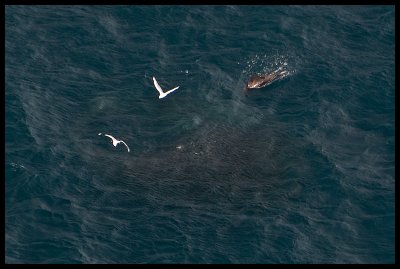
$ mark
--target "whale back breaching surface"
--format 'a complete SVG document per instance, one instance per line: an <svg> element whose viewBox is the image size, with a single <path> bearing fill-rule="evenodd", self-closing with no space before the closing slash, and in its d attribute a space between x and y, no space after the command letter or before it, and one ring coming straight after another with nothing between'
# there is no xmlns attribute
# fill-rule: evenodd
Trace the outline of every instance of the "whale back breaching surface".
<svg viewBox="0 0 400 269"><path fill-rule="evenodd" d="M253 89L256 89L264 87L279 79L286 77L289 73L288 71L284 70L283 71L281 67L271 73L262 75L255 75L251 76L247 83L245 90L246 91Z"/></svg>

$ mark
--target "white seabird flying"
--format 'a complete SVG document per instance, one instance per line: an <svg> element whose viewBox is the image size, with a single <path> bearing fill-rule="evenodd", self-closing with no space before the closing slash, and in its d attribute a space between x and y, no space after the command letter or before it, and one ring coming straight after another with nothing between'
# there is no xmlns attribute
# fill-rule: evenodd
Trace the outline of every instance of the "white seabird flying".
<svg viewBox="0 0 400 269"><path fill-rule="evenodd" d="M124 141L115 139L113 136L106 134L103 135L106 136L112 139L113 146L115 147L118 145L116 144L123 143L126 147L128 152L130 152L130 150L128 146ZM100 135L101 135L101 133L97 134Z"/></svg>
<svg viewBox="0 0 400 269"><path fill-rule="evenodd" d="M164 92L160 86L155 78L156 77L153 77L153 81L156 88L159 93L160 93L159 98L159 99L163 98L169 94L170 93L174 91L179 88L179 86L172 89L164 93Z"/></svg>

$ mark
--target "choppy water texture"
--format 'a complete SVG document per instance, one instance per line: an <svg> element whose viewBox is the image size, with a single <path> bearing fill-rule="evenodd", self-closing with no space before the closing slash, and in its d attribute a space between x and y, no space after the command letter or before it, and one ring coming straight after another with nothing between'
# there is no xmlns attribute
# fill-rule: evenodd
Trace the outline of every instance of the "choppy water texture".
<svg viewBox="0 0 400 269"><path fill-rule="evenodd" d="M394 263L394 150L395 16L393 6L74 6L6 6L5 37L5 125L5 188L5 263ZM253 91L246 97L243 92L246 81L252 74L272 71L284 65L290 75L262 89ZM153 75L164 89L180 86L177 91L160 100L152 82ZM122 144L115 148L107 137L97 135L101 132L110 134L125 141L132 150L129 154Z"/></svg>

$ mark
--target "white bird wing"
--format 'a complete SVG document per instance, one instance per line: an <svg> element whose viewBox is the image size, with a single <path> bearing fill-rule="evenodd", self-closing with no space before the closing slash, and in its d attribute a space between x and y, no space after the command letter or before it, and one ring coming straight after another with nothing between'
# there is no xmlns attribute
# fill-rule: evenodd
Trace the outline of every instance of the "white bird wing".
<svg viewBox="0 0 400 269"><path fill-rule="evenodd" d="M153 79L154 85L160 94L163 95L164 93L162 89L155 78L154 76Z"/></svg>
<svg viewBox="0 0 400 269"><path fill-rule="evenodd" d="M179 87L180 86L176 87L166 92L165 91L165 95L169 95L167 94L171 93L179 88Z"/></svg>
<svg viewBox="0 0 400 269"><path fill-rule="evenodd" d="M107 134L104 135L112 139L112 142L114 146L114 141L118 141L112 136Z"/></svg>
<svg viewBox="0 0 400 269"><path fill-rule="evenodd" d="M128 152L130 152L130 150L128 146L124 141L120 140L119 142L123 143L127 148Z"/></svg>

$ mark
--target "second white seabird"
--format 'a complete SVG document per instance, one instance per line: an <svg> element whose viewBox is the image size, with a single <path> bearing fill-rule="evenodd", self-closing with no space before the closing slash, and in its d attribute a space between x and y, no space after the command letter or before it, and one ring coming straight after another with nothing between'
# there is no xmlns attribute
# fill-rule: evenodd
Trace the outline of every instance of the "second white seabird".
<svg viewBox="0 0 400 269"><path fill-rule="evenodd" d="M106 134L103 135L106 136L112 139L113 146L116 147L119 143L123 143L126 147L128 152L130 152L130 150L128 146L124 141L115 139L113 136ZM100 133L97 135L101 135L101 133Z"/></svg>
<svg viewBox="0 0 400 269"><path fill-rule="evenodd" d="M159 94L159 99L163 98L169 94L170 93L171 93L179 88L179 86L172 89L166 92L164 92L160 86L154 76L153 78L154 86L155 86L160 95Z"/></svg>

